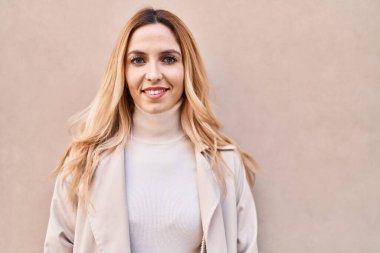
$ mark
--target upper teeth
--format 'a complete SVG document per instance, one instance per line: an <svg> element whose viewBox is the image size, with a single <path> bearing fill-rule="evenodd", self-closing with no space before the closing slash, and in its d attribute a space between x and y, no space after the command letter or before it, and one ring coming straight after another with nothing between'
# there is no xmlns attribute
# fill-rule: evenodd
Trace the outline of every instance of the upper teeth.
<svg viewBox="0 0 380 253"><path fill-rule="evenodd" d="M155 95L161 93L165 91L164 89L160 90L147 90L146 92L151 95Z"/></svg>

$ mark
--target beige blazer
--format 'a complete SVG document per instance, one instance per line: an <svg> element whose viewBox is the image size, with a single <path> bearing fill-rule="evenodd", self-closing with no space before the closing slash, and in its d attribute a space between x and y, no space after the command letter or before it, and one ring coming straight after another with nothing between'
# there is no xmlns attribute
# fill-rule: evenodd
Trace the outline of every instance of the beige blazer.
<svg viewBox="0 0 380 253"><path fill-rule="evenodd" d="M125 186L124 146L120 145L116 150L102 159L95 173L94 179L90 194L90 198L93 208L89 209L88 214L81 211L80 207L74 212L66 200L67 182L62 180L61 174L57 177L51 204L49 221L44 246L44 253L63 253L67 252L82 253L131 253L129 237L128 214ZM257 253L257 219L254 199L245 176L245 172L240 156L233 145L228 145L219 148L222 156L233 171L235 176L226 174L227 193L226 198L222 201L220 189L217 185L210 165L203 152L207 147L195 148L195 154L197 169L197 180L202 226L204 232L200 251L211 253Z"/></svg>

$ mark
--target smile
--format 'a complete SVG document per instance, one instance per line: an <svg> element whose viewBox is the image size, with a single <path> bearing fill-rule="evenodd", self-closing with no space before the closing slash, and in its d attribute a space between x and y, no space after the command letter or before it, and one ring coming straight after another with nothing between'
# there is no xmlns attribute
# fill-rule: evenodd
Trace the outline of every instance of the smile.
<svg viewBox="0 0 380 253"><path fill-rule="evenodd" d="M161 89L157 90L147 90L142 92L147 96L147 97L152 99L156 99L160 98L166 94L169 89Z"/></svg>
<svg viewBox="0 0 380 253"><path fill-rule="evenodd" d="M144 91L144 92L149 94L150 95L154 95L159 94L166 91L166 89L161 89L163 90L152 90Z"/></svg>

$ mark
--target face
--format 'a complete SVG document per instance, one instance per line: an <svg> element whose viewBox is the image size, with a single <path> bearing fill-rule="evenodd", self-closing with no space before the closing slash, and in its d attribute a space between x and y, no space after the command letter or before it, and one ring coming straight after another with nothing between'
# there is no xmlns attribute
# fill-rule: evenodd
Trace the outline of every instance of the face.
<svg viewBox="0 0 380 253"><path fill-rule="evenodd" d="M130 93L135 103L146 112L153 113L158 113L166 111L173 107L177 103L181 97L184 89L184 69L180 47L170 29L162 24L158 23L143 26L139 28L133 33L128 46L126 58L126 70L125 68L126 79Z"/></svg>

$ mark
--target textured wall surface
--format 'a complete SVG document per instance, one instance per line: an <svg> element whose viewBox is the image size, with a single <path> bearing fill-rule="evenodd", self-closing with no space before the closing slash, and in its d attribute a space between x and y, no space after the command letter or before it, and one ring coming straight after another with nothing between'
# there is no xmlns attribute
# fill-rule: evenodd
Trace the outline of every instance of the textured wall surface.
<svg viewBox="0 0 380 253"><path fill-rule="evenodd" d="M212 95L213 105L226 133L240 143L243 148L254 156L264 170L258 176L255 193L259 222L259 247L261 253L335 253L380 252L380 1L372 0L303 1L299 0L209 1L194 0L190 1L151 1L152 6L171 10L182 18L192 31L198 43L214 88ZM66 123L69 116L88 105L101 82L110 53L121 28L133 12L144 6L143 1L100 0L64 1L19 1L1 0L0 5L0 187L0 252L41 252L45 235L53 183L48 177L69 142Z"/></svg>

